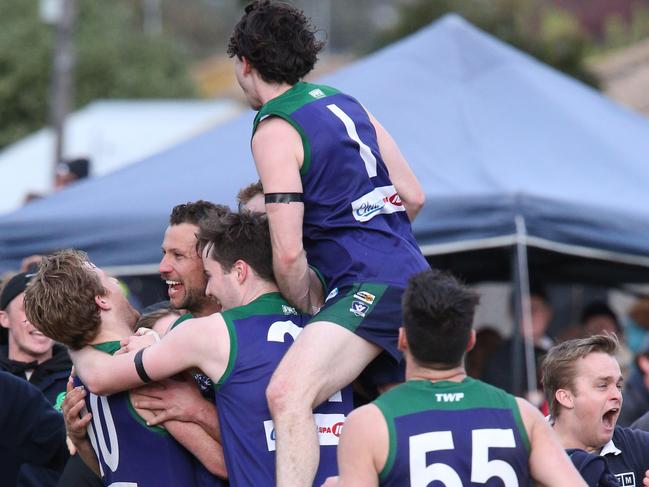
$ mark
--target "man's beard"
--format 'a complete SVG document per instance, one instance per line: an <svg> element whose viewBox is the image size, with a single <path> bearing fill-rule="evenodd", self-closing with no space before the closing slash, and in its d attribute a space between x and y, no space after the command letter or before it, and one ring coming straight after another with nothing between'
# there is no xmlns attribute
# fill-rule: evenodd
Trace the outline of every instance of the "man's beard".
<svg viewBox="0 0 649 487"><path fill-rule="evenodd" d="M193 314L199 311L210 303L215 300L210 296L205 295L205 291L194 288L189 288L185 287L185 296L182 302L177 307L177 309L184 309Z"/></svg>

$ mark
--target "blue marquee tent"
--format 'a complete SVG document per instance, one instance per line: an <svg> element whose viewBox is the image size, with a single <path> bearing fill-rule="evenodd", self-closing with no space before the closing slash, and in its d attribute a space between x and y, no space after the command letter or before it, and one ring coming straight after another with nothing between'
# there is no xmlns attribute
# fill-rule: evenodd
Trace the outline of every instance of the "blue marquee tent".
<svg viewBox="0 0 649 487"><path fill-rule="evenodd" d="M485 34L457 16L449 15L420 31L321 80L355 95L392 133L425 189L428 201L413 228L425 254L458 269L470 278L492 278L504 269L509 276L509 250L518 242L530 248L530 265L566 278L592 272L602 279L643 280L649 265L649 122L576 81ZM232 205L239 188L257 179L248 146L253 113L249 111L240 117L141 162L107 176L85 182L0 218L0 271L15 267L23 256L71 246L87 250L97 264L135 273L156 270L159 248L168 215L173 205L201 198ZM588 271L580 264L589 261Z"/></svg>

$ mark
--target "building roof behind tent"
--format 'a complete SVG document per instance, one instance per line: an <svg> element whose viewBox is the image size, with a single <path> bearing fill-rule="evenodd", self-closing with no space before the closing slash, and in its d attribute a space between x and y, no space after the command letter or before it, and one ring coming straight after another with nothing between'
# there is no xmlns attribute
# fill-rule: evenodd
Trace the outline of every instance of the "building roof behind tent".
<svg viewBox="0 0 649 487"><path fill-rule="evenodd" d="M221 123L241 111L241 106L234 101L223 99L213 100L107 100L95 101L70 115L66 130L66 155L70 157L88 157L91 161L91 176L101 176L125 165L142 159L193 136L208 127ZM44 128L5 148L0 154L0 180L7 182L0 194L0 214L21 206L27 192L47 193L52 189L54 140L52 128Z"/></svg>

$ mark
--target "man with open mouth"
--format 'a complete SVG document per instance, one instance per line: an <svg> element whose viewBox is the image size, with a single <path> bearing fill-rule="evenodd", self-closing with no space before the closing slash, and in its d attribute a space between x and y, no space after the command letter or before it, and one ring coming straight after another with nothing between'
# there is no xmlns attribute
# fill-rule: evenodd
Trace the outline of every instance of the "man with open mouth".
<svg viewBox="0 0 649 487"><path fill-rule="evenodd" d="M596 335L586 338L566 341L552 348L543 362L543 384L550 406L550 421L565 449L579 449L605 457L610 470L616 477L620 485L625 487L649 485L649 433L622 427L616 425L622 405L621 391L623 380L619 365L615 357L618 346L617 338L613 335Z"/></svg>

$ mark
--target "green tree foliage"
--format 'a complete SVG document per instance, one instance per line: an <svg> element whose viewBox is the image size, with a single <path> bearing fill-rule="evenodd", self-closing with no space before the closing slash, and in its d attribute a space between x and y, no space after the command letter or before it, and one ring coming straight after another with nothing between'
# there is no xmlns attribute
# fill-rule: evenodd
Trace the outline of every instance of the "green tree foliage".
<svg viewBox="0 0 649 487"><path fill-rule="evenodd" d="M426 25L449 12L456 12L473 24L506 42L534 56L540 60L564 72L593 86L597 86L597 81L587 68L584 62L589 40L569 13L550 6L546 3L530 0L417 0L403 3L399 9L399 19L394 27L381 33L377 40L376 47L383 46L412 32Z"/></svg>
<svg viewBox="0 0 649 487"><path fill-rule="evenodd" d="M189 76L187 55L165 36L152 37L144 34L136 21L133 9L123 2L99 0L77 0L77 14L74 34L76 51L75 89L74 106L78 107L98 98L149 98L194 97L198 92ZM50 93L54 39L52 28L42 22L39 16L39 4L37 0L1 0L0 5L0 148L47 124L50 112Z"/></svg>

